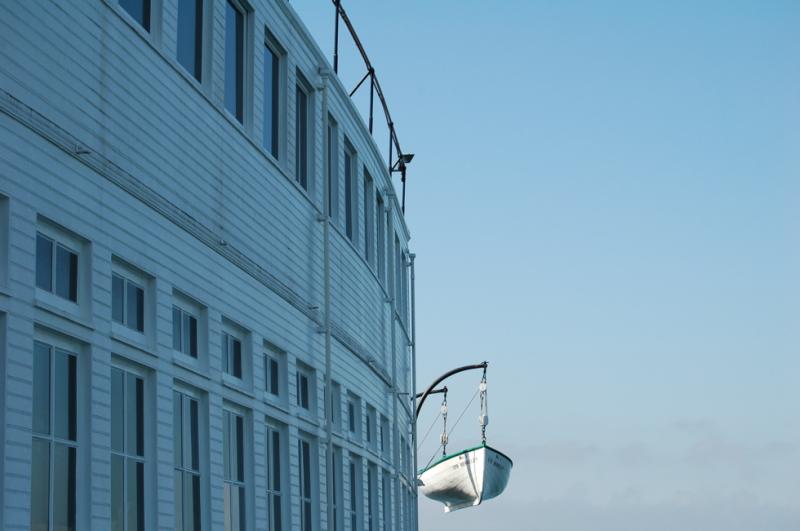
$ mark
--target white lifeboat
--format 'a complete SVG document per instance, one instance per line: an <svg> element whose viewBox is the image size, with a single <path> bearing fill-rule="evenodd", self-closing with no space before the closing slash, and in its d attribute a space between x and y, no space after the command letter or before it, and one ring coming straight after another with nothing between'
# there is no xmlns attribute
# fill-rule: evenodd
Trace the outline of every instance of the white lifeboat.
<svg viewBox="0 0 800 531"><path fill-rule="evenodd" d="M501 494L505 489L508 483L513 462L508 456L483 443L479 446L473 447L454 454L446 455L420 472L419 477L423 494L428 497L444 504L444 511L449 512L477 505Z"/></svg>

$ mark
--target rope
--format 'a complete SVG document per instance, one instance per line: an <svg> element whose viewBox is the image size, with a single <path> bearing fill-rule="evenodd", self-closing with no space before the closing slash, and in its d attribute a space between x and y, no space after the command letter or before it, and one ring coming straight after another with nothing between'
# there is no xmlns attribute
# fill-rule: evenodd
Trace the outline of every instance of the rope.
<svg viewBox="0 0 800 531"><path fill-rule="evenodd" d="M441 411L440 411L435 418L426 432L421 441L418 442L418 446L422 446L436 424L436 423L441 416Z"/></svg>
<svg viewBox="0 0 800 531"><path fill-rule="evenodd" d="M474 401L478 394L480 390L476 390L471 399L467 405L461 413L457 420L453 426L447 434L447 439L449 436L457 426L464 415ZM428 468L433 461L437 455L439 450L444 446L440 444L436 449L431 457L423 469Z"/></svg>

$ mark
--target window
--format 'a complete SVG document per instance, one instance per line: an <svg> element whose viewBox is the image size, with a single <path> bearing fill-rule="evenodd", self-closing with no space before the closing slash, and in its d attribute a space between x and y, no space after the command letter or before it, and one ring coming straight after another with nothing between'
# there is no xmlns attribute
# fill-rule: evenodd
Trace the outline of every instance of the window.
<svg viewBox="0 0 800 531"><path fill-rule="evenodd" d="M241 340L227 332L222 332L222 369L224 373L239 379L242 379L242 344Z"/></svg>
<svg viewBox="0 0 800 531"><path fill-rule="evenodd" d="M351 531L357 531L361 529L360 523L361 523L360 513L361 501L361 462L359 458L353 454L351 454L349 466L350 494L350 502L348 508L348 516Z"/></svg>
<svg viewBox="0 0 800 531"><path fill-rule="evenodd" d="M330 418L333 430L337 432L341 430L341 386L338 382L332 381L330 412Z"/></svg>
<svg viewBox="0 0 800 531"><path fill-rule="evenodd" d="M380 425L379 440L379 447L382 454L386 454L388 452L389 444L388 438L389 430L389 422L387 418L381 415Z"/></svg>
<svg viewBox="0 0 800 531"><path fill-rule="evenodd" d="M401 250L399 237L395 234L395 244L394 248L395 252L395 307L399 314L402 306L402 277L403 273L402 260L402 250Z"/></svg>
<svg viewBox="0 0 800 531"><path fill-rule="evenodd" d="M313 369L299 362L298 361L296 373L296 405L312 413L315 412L316 403L315 386L315 377Z"/></svg>
<svg viewBox="0 0 800 531"><path fill-rule="evenodd" d="M226 530L246 530L246 493L244 451L244 417L234 412L224 409L223 416L224 506L224 525Z"/></svg>
<svg viewBox="0 0 800 531"><path fill-rule="evenodd" d="M283 368L285 364L285 355L279 351L267 348L264 355L265 375L265 388L266 392L276 397L279 397L284 394L283 388L285 384L283 374Z"/></svg>
<svg viewBox="0 0 800 531"><path fill-rule="evenodd" d="M376 207L375 214L377 218L377 240L376 249L378 276L381 283L385 283L385 271L386 267L385 262L385 220L383 199L380 194L376 194Z"/></svg>
<svg viewBox="0 0 800 531"><path fill-rule="evenodd" d="M242 124L244 120L244 14L242 10L229 0L226 4L225 49L225 109Z"/></svg>
<svg viewBox="0 0 800 531"><path fill-rule="evenodd" d="M342 501L343 491L342 476L343 472L342 455L342 449L333 445L332 450L332 483L333 487L332 496L333 520L333 531L343 531L344 527L343 522Z"/></svg>
<svg viewBox="0 0 800 531"><path fill-rule="evenodd" d="M198 358L198 321L196 317L185 310L177 306L173 306L173 349L194 358Z"/></svg>
<svg viewBox="0 0 800 531"><path fill-rule="evenodd" d="M309 97L308 92L301 84L297 84L296 89L296 100L295 123L296 140L295 144L296 154L296 160L295 177L297 181L303 189L308 190L309 126Z"/></svg>
<svg viewBox="0 0 800 531"><path fill-rule="evenodd" d="M344 166L345 188L345 225L347 237L352 241L354 238L353 215L353 195L354 191L353 182L353 163L354 155L351 149L347 146L344 152Z"/></svg>
<svg viewBox="0 0 800 531"><path fill-rule="evenodd" d="M391 515L391 482L389 472L384 471L382 475L382 531L387 531L390 529Z"/></svg>
<svg viewBox="0 0 800 531"><path fill-rule="evenodd" d="M301 531L312 531L313 527L313 519L312 509L313 505L312 492L312 482L317 480L316 476L312 473L311 442L301 437L298 441L299 470L300 478L300 515Z"/></svg>
<svg viewBox="0 0 800 531"><path fill-rule="evenodd" d="M377 444L377 413L374 407L370 406L367 406L366 425L366 439L367 445L371 448L376 448Z"/></svg>
<svg viewBox="0 0 800 531"><path fill-rule="evenodd" d="M144 497L145 483L144 479L145 471L144 382L141 376L112 366L111 374L111 531L142 531L145 526L145 514Z"/></svg>
<svg viewBox="0 0 800 531"><path fill-rule="evenodd" d="M360 434L361 422L361 416L360 399L351 393L348 393L348 427L351 434L355 436Z"/></svg>
<svg viewBox="0 0 800 531"><path fill-rule="evenodd" d="M281 432L276 426L268 425L266 432L266 439L265 448L267 452L266 459L267 494L268 526L269 531L282 531L283 527L283 500L282 496L283 492L282 471L282 439Z"/></svg>
<svg viewBox="0 0 800 531"><path fill-rule="evenodd" d="M148 32L150 31L151 15L151 4L150 0L119 0L119 3L122 8Z"/></svg>
<svg viewBox="0 0 800 531"><path fill-rule="evenodd" d="M263 145L275 158L279 158L279 127L280 117L279 113L280 93L280 55L269 42L264 43L264 66L263 109L263 133L264 137Z"/></svg>
<svg viewBox="0 0 800 531"><path fill-rule="evenodd" d="M78 252L46 236L40 232L37 232L36 247L36 286L41 289L73 302L77 302L78 278Z"/></svg>
<svg viewBox="0 0 800 531"><path fill-rule="evenodd" d="M368 465L367 490L367 531L378 531L377 489L377 466L371 463Z"/></svg>
<svg viewBox="0 0 800 531"><path fill-rule="evenodd" d="M371 265L373 261L373 231L374 227L373 220L373 203L372 199L373 191L373 180L364 168L363 210L364 220L364 254L366 261Z"/></svg>
<svg viewBox="0 0 800 531"><path fill-rule="evenodd" d="M67 529L74 530L76 526L76 482L78 409L77 404L77 359L76 355L36 340L34 344L33 371L32 446L31 467L31 530Z"/></svg>
<svg viewBox="0 0 800 531"><path fill-rule="evenodd" d="M200 440L199 429L199 401L193 397L178 391L173 391L173 434L174 456L175 526L175 531L199 531L202 527L201 504Z"/></svg>
<svg viewBox="0 0 800 531"><path fill-rule="evenodd" d="M331 219L336 219L338 208L338 160L337 156L338 134L338 125L334 118L328 114L328 119L326 149L327 172L328 194L328 214Z"/></svg>
<svg viewBox="0 0 800 531"><path fill-rule="evenodd" d="M177 60L198 82L202 80L202 40L203 32L203 0L178 0L177 21Z"/></svg>
<svg viewBox="0 0 800 531"><path fill-rule="evenodd" d="M129 328L140 332L144 332L144 290L142 286L131 280L116 273L112 274L112 320L119 323Z"/></svg>

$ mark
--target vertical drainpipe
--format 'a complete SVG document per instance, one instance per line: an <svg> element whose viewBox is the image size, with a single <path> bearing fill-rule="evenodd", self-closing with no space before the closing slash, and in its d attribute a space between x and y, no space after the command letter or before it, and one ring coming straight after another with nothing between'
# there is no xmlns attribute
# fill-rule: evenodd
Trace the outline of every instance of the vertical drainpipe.
<svg viewBox="0 0 800 531"><path fill-rule="evenodd" d="M415 253L409 254L410 262L411 298L411 344L412 366L412 391L411 396L415 398L417 393L416 382L416 349L417 343L416 339L415 318ZM418 530L418 491L416 477L418 467L417 444L417 431L416 398L412 402L413 422L412 426L413 456L413 490L415 499L414 510L414 531Z"/></svg>
<svg viewBox="0 0 800 531"><path fill-rule="evenodd" d="M387 221L388 235L388 249L390 250L388 263L391 264L391 279L390 283L391 287L388 304L390 313L391 335L392 370L392 386L391 390L392 398L393 415L392 432L393 449L395 450L392 455L394 462L395 472L394 476L399 480L399 473L397 469L397 461L402 449L399 449L399 439L395 437L397 428L399 424L397 402L400 399L399 390L397 386L396 353L396 313L394 308L396 288L396 274L395 270L396 264L394 258L394 226L393 217L391 214L393 210L391 202L387 201L387 212L390 214ZM394 514L394 523L398 522L400 504L399 502L401 493L398 490L395 494L393 516ZM400 485L398 480L394 485ZM393 524L392 529L398 529Z"/></svg>
<svg viewBox="0 0 800 531"><path fill-rule="evenodd" d="M331 154L327 152L330 141L328 137L330 133L328 105L328 83L329 73L326 67L320 67L320 72L322 84L322 106L324 129L323 137L324 141L323 148L326 154L323 158L323 217L324 287L324 330L325 352L325 381L324 414L326 430L326 470L327 528L331 530L333 519L333 491L334 487L331 472L334 466L332 451L332 421L330 413L332 404L332 375L330 301L331 297L330 266L330 209L329 198L330 194L328 177Z"/></svg>

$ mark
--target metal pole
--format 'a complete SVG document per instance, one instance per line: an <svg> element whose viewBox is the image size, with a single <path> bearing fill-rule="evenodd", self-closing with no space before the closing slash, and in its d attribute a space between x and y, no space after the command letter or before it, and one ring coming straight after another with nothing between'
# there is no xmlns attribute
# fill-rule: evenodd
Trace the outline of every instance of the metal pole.
<svg viewBox="0 0 800 531"><path fill-rule="evenodd" d="M415 326L415 253L409 254L410 262L411 300L411 335L412 371L412 395L416 397L416 348L417 344ZM417 412L415 409L412 428L414 472L415 478L418 470L417 433ZM414 530L417 530L419 526L418 517L418 490L414 488L414 495L417 501L414 505Z"/></svg>
<svg viewBox="0 0 800 531"><path fill-rule="evenodd" d="M338 74L338 58L339 36L339 29L340 7L340 0L335 0L335 32L334 56L333 61L334 72Z"/></svg>
<svg viewBox="0 0 800 531"><path fill-rule="evenodd" d="M390 180L392 175L393 155L393 128L394 130L393 122L389 122L388 127L389 125L389 163L388 161L389 174Z"/></svg>
<svg viewBox="0 0 800 531"><path fill-rule="evenodd" d="M401 167L401 171L402 193L402 211L405 215L406 192L406 167L404 163Z"/></svg>
<svg viewBox="0 0 800 531"><path fill-rule="evenodd" d="M449 371L437 378L426 390L422 395L422 397L416 407L416 416L418 416L419 412L427 397L437 385L447 378L455 374L469 370L484 369L488 368L488 362L484 361L482 363L460 367Z"/></svg>
<svg viewBox="0 0 800 531"><path fill-rule="evenodd" d="M371 86L370 91L370 97L369 120L369 131L371 135L373 132L373 117L374 95L374 72L371 68L370 73Z"/></svg>
<svg viewBox="0 0 800 531"><path fill-rule="evenodd" d="M328 522L333 521L333 491L334 487L332 473L334 467L332 447L332 421L331 417L332 399L332 373L331 328L330 312L331 294L330 251L330 203L329 198L331 191L328 177L330 155L323 158L323 188L324 192L323 209L324 269L324 328L325 350L325 394L324 398L326 435L326 460L327 508ZM328 76L324 70L322 76L323 88L323 113L325 126L324 137L326 147L331 145L329 137L330 133L327 90Z"/></svg>

